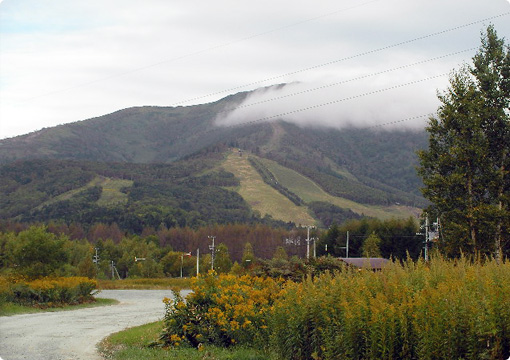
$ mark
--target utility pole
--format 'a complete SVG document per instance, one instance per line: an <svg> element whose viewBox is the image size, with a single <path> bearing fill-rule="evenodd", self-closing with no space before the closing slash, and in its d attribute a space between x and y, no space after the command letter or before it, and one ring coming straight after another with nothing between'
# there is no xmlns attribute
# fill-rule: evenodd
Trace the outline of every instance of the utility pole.
<svg viewBox="0 0 510 360"><path fill-rule="evenodd" d="M349 231L347 231L346 234L346 246L344 247L338 247L341 249L345 249L346 251L346 258L349 258Z"/></svg>
<svg viewBox="0 0 510 360"><path fill-rule="evenodd" d="M429 232L429 219L427 215L426 219L425 228L425 240L424 253L425 261L428 261L428 250Z"/></svg>
<svg viewBox="0 0 510 360"><path fill-rule="evenodd" d="M310 241L312 241L312 239L310 239L310 228L315 228L315 226L307 225L309 226L303 226L307 228L307 239L306 237L307 248L306 257L308 261L310 257Z"/></svg>
<svg viewBox="0 0 510 360"><path fill-rule="evenodd" d="M212 245L209 245L209 249L211 250L211 270L214 270L214 266L215 250L215 240L216 236L208 236L209 239L212 239Z"/></svg>
<svg viewBox="0 0 510 360"><path fill-rule="evenodd" d="M437 238L439 230L439 220L438 218L436 223L430 224L428 216L425 219L425 225L420 228L425 230L425 232L417 233L415 234L425 236L424 245L424 257L425 261L429 261L429 248L432 240L436 238Z"/></svg>
<svg viewBox="0 0 510 360"><path fill-rule="evenodd" d="M181 261L180 274L180 278L184 277L183 276L183 254L181 254Z"/></svg>
<svg viewBox="0 0 510 360"><path fill-rule="evenodd" d="M196 270L197 278L199 275L199 254L200 256L199 248L197 248L197 255Z"/></svg>
<svg viewBox="0 0 510 360"><path fill-rule="evenodd" d="M113 260L112 259L111 264L112 280L115 280L115 274L117 274L118 279L121 280L120 276L115 265Z"/></svg>
<svg viewBox="0 0 510 360"><path fill-rule="evenodd" d="M95 248L95 256L93 256L93 263L97 264L96 265L96 268L98 268L99 260L98 252L98 248L96 246Z"/></svg>

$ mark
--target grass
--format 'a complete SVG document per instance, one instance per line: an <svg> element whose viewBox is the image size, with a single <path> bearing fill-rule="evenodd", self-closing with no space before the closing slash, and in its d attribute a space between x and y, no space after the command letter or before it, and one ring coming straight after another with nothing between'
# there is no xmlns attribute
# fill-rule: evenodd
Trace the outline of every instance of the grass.
<svg viewBox="0 0 510 360"><path fill-rule="evenodd" d="M311 216L306 206L297 206L276 190L264 182L257 172L248 161L248 155L239 156L236 150L228 155L222 165L225 170L233 173L240 179L241 185L235 190L246 200L253 210L259 211L262 216L269 214L275 219L294 222L298 224L315 224L316 220ZM411 216L417 216L421 211L412 207L395 205L389 206L373 206L361 204L347 199L330 195L312 180L291 169L284 167L273 161L262 158L257 158L273 173L279 182L306 202L319 201L329 202L343 208L348 208L357 213L382 219L397 218L407 218ZM347 178L349 174L344 174Z"/></svg>
<svg viewBox="0 0 510 360"><path fill-rule="evenodd" d="M357 213L382 219L386 219L394 217L401 218L406 218L412 215L416 215L413 210L408 207L402 206L370 206L361 204L344 198L332 196L324 191L323 189L310 179L293 170L280 165L273 161L266 159L258 158L275 176L279 182L300 197L306 202L319 201L329 202L343 208L348 208Z"/></svg>
<svg viewBox="0 0 510 360"><path fill-rule="evenodd" d="M237 190L240 195L246 200L253 210L259 211L262 216L269 214L275 219L286 221L291 221L297 224L315 224L315 219L308 213L308 209L303 206L297 206L286 197L264 182L256 170L250 164L246 155L239 156L237 152L232 152L227 158L223 164L224 169L234 174L240 179L241 185Z"/></svg>
<svg viewBox="0 0 510 360"><path fill-rule="evenodd" d="M120 191L126 187L130 187L133 185L133 181L120 179L103 178L101 183L97 184L103 188L100 199L97 201L97 205L104 206L121 203L127 203L128 199L128 195Z"/></svg>
<svg viewBox="0 0 510 360"><path fill-rule="evenodd" d="M7 302L0 304L0 316L11 316L15 315L48 312L65 311L104 306L114 305L118 303L118 301L113 299L97 298L95 302L76 305L69 305L60 307L44 308L40 308L28 306L25 306L13 303Z"/></svg>
<svg viewBox="0 0 510 360"><path fill-rule="evenodd" d="M71 198L75 195L92 187L99 186L103 188L100 199L97 201L97 205L104 206L122 203L126 203L128 199L128 195L122 192L121 189L126 187L130 187L134 184L132 180L115 179L101 176L97 176L88 183L88 184L82 187L68 191L53 198L39 205L36 209L40 209L46 206L61 201L67 200Z"/></svg>
<svg viewBox="0 0 510 360"><path fill-rule="evenodd" d="M141 278L139 279L108 280L98 280L98 288L102 290L121 289L167 289L171 288L177 290L189 289L191 286L191 278Z"/></svg>
<svg viewBox="0 0 510 360"><path fill-rule="evenodd" d="M157 322L151 323L131 328L111 335L103 340L98 346L99 351L104 358L118 360L157 359L188 360L262 360L268 359L268 355L254 349L238 347L234 347L229 349L214 347L204 347L199 350L193 348L165 349L154 347L149 347L149 345L158 338L163 329L164 324L161 320Z"/></svg>

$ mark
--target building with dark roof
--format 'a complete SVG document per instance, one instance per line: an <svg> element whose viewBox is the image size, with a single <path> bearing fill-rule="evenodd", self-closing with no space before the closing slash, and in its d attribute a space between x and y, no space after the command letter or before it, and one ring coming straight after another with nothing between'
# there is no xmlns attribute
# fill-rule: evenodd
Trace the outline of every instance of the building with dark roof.
<svg viewBox="0 0 510 360"><path fill-rule="evenodd" d="M356 267L360 269L365 269L380 270L390 262L390 260L383 258L340 258L340 260L351 266Z"/></svg>

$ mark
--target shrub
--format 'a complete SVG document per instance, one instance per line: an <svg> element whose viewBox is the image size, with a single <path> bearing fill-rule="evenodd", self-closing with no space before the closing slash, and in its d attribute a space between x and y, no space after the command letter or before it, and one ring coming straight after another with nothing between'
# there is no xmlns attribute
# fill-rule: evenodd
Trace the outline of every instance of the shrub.
<svg viewBox="0 0 510 360"><path fill-rule="evenodd" d="M227 347L237 344L267 344L269 337L268 320L274 301L281 289L281 283L272 279L246 275L239 277L232 275L217 275L213 272L195 279L192 285L192 292L185 301L176 293L175 300L165 299L166 306L165 323L166 327L160 339L161 346L188 346L199 347L203 344L211 344Z"/></svg>
<svg viewBox="0 0 510 360"><path fill-rule="evenodd" d="M77 304L93 300L94 291L97 287L97 282L88 278L82 277L65 277L61 278L44 278L31 281L26 281L21 278L15 279L3 279L0 283L0 297L7 301L23 305L48 307L72 304Z"/></svg>

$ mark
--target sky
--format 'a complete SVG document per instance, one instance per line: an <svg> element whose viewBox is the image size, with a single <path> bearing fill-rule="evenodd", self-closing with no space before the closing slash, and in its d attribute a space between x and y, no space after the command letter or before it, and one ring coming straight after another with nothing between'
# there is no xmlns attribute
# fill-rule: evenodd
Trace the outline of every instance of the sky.
<svg viewBox="0 0 510 360"><path fill-rule="evenodd" d="M21 135L48 127L92 118L134 106L184 106L212 102L237 92L260 89L237 109L220 114L216 124L231 126L250 122L267 121L283 117L302 126L342 127L423 128L429 115L434 113L438 107L437 92L447 89L449 72L470 62L480 44L480 34L492 23L500 37L510 38L510 2L506 0L330 0L313 1L291 0L236 1L232 0L94 0L80 1L58 0L2 0L0 4L0 139ZM282 88L262 88L281 83L290 84Z"/></svg>

